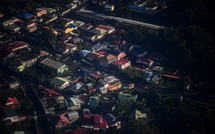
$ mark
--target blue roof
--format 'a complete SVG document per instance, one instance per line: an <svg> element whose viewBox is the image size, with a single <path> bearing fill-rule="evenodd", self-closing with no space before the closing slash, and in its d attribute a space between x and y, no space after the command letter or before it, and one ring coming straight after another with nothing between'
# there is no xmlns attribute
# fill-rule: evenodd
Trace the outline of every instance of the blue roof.
<svg viewBox="0 0 215 134"><path fill-rule="evenodd" d="M18 15L23 18L27 18L32 16L34 15L27 13L22 14Z"/></svg>
<svg viewBox="0 0 215 134"><path fill-rule="evenodd" d="M146 7L142 7L134 5L129 5L129 8L140 10L145 11L146 9Z"/></svg>
<svg viewBox="0 0 215 134"><path fill-rule="evenodd" d="M70 24L68 25L74 28L76 28L76 26L72 24Z"/></svg>
<svg viewBox="0 0 215 134"><path fill-rule="evenodd" d="M91 52L88 50L84 50L86 49L82 50L79 52L79 53L84 56L85 56L89 53Z"/></svg>
<svg viewBox="0 0 215 134"><path fill-rule="evenodd" d="M79 76L84 77L92 73L94 73L89 70L85 69L81 69L78 73Z"/></svg>

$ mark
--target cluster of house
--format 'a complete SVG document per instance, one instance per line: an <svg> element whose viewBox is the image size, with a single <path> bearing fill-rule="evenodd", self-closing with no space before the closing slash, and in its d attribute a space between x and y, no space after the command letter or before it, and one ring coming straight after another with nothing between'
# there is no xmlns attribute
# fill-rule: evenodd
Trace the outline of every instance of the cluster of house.
<svg viewBox="0 0 215 134"><path fill-rule="evenodd" d="M83 120L83 122L79 131L88 131L87 129L99 130L101 129L105 130L109 128L114 126L118 129L121 128L121 122L113 113L115 109L115 104L116 102L115 97L108 98L104 97L94 96L84 95L86 94L78 95L74 95L65 97L59 93L52 89L47 88L41 85L40 85L36 88L36 92L37 92L40 99L43 104L47 114L51 114L50 119L51 124L57 129L62 128L64 128L71 125L75 123L79 120ZM118 96L119 101L126 102L130 102L128 101L135 102L136 100L138 95L134 95L121 92L120 92ZM141 113L139 110L135 109L130 112L129 117L129 118L133 120L142 119L146 119L147 117L146 113ZM67 111L67 112L60 113L56 114L56 109L65 109L66 107ZM80 119L80 116L77 110L81 111L79 110L81 109L83 113L83 119ZM99 115L97 111L99 107L101 110ZM63 133L65 133L73 130L68 130ZM81 107L85 104L85 108ZM90 111L92 110L93 112Z"/></svg>
<svg viewBox="0 0 215 134"><path fill-rule="evenodd" d="M20 104L18 98L17 100L16 96L10 96L5 99L1 98L0 105L0 121L6 124L11 124L11 123L20 121L26 119L25 116L20 117L16 111L20 108ZM10 93L9 89L13 89L18 92L18 91L20 87L19 83L13 76L3 75L5 76L1 76L6 78L6 80L1 82L0 84L0 88L2 93L6 90Z"/></svg>
<svg viewBox="0 0 215 134"><path fill-rule="evenodd" d="M135 1L133 5L129 5L129 9L134 12L143 13L147 14L152 15L156 14L158 11L158 10L162 10L166 8L167 8L166 3L165 1L159 1L143 0L138 0L136 1Z"/></svg>

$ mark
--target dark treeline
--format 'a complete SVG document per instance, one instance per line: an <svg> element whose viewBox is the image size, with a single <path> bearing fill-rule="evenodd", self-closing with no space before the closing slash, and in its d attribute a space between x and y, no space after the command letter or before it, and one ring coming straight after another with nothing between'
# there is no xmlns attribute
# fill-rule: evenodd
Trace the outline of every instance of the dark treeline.
<svg viewBox="0 0 215 134"><path fill-rule="evenodd" d="M141 45L145 50L151 51L155 51L160 52L166 57L165 64L171 67L175 67L180 68L184 71L184 74L188 74L196 78L200 81L207 81L211 84L213 84L213 79L215 58L215 36L214 27L215 21L214 10L210 10L205 4L202 0L179 0L181 1L174 0L170 0L168 6L165 12L167 13L169 24L170 26L160 31L156 34L144 31L140 26L135 26L130 28L127 35L125 35L126 39L130 42Z"/></svg>

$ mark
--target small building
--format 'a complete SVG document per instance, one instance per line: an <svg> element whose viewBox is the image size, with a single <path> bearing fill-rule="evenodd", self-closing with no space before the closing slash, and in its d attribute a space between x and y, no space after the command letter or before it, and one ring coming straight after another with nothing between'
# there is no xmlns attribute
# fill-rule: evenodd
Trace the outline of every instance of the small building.
<svg viewBox="0 0 215 134"><path fill-rule="evenodd" d="M57 88L61 90L69 86L70 86L71 81L65 78L61 77L54 77L51 81L50 83L56 87Z"/></svg>
<svg viewBox="0 0 215 134"><path fill-rule="evenodd" d="M64 35L59 38L65 43L69 41L72 37L68 35Z"/></svg>
<svg viewBox="0 0 215 134"><path fill-rule="evenodd" d="M155 61L150 59L139 57L141 58L139 58L135 61L138 63L144 64L150 67L150 65L151 67L154 62Z"/></svg>
<svg viewBox="0 0 215 134"><path fill-rule="evenodd" d="M136 102L136 100L138 96L139 95L133 95L120 92L118 96L118 99L121 101L126 102L131 101Z"/></svg>
<svg viewBox="0 0 215 134"><path fill-rule="evenodd" d="M81 26L80 29L87 31L91 29L91 28L94 26L89 24L85 24Z"/></svg>
<svg viewBox="0 0 215 134"><path fill-rule="evenodd" d="M130 66L130 61L125 59L121 59L117 61L112 63L112 66L116 68L121 70L126 68Z"/></svg>
<svg viewBox="0 0 215 134"><path fill-rule="evenodd" d="M77 46L73 44L69 43L66 43L62 41L58 41L56 44L56 45L53 46L54 48L60 52L62 52L64 54L68 53L72 53L77 50Z"/></svg>
<svg viewBox="0 0 215 134"><path fill-rule="evenodd" d="M109 54L108 55L101 58L100 58L99 62L101 66L108 67L109 67L109 65L113 62L117 61L117 57L113 55Z"/></svg>
<svg viewBox="0 0 215 134"><path fill-rule="evenodd" d="M148 82L146 83L151 83L151 80L154 74L152 72L148 71L147 71L143 74L143 78Z"/></svg>
<svg viewBox="0 0 215 134"><path fill-rule="evenodd" d="M47 58L40 62L41 64L49 67L55 70L56 73L63 73L63 72L68 70L68 69L65 64L59 62L51 59L49 58Z"/></svg>
<svg viewBox="0 0 215 134"><path fill-rule="evenodd" d="M81 108L81 104L80 101L75 101L79 98L75 98L71 97L65 100L65 104L68 110L77 110Z"/></svg>
<svg viewBox="0 0 215 134"><path fill-rule="evenodd" d="M108 34L109 34L115 31L115 28L110 26L103 25L99 25L95 28L99 30L102 29L100 30L105 30L105 33Z"/></svg>
<svg viewBox="0 0 215 134"><path fill-rule="evenodd" d="M143 57L148 54L148 51L143 50L140 46L132 45L129 50L130 53L139 58L139 57Z"/></svg>
<svg viewBox="0 0 215 134"><path fill-rule="evenodd" d="M81 77L85 77L93 73L92 71L85 69L81 69L76 73Z"/></svg>
<svg viewBox="0 0 215 134"><path fill-rule="evenodd" d="M130 119L135 120L147 118L147 117L146 113L142 113L138 110L136 109L132 111L129 116Z"/></svg>
<svg viewBox="0 0 215 134"><path fill-rule="evenodd" d="M88 104L90 108L95 109L98 107L99 100L98 97L90 96L89 101L88 99Z"/></svg>
<svg viewBox="0 0 215 134"><path fill-rule="evenodd" d="M84 87L81 82L77 82L79 83L74 83L76 84L72 85L72 89L73 89L77 92L83 89L84 89Z"/></svg>
<svg viewBox="0 0 215 134"><path fill-rule="evenodd" d="M35 11L34 11L36 16L39 17L43 17L41 16L47 13L47 10L43 8L36 8Z"/></svg>
<svg viewBox="0 0 215 134"><path fill-rule="evenodd" d="M71 43L75 44L81 41L82 40L78 37L74 37L76 38L71 39Z"/></svg>
<svg viewBox="0 0 215 134"><path fill-rule="evenodd" d="M103 57L103 55L95 52L91 52L86 55L86 59L91 62L95 61L102 57Z"/></svg>
<svg viewBox="0 0 215 134"><path fill-rule="evenodd" d="M88 53L92 52L91 51L84 49L80 51L79 54L83 57L85 57Z"/></svg>
<svg viewBox="0 0 215 134"><path fill-rule="evenodd" d="M91 49L92 52L96 52L104 48L106 48L106 46L101 44L102 43L98 43L94 45L93 45Z"/></svg>
<svg viewBox="0 0 215 134"><path fill-rule="evenodd" d="M37 89L38 95L39 96L41 100L47 100L48 99L57 97L62 96L61 94L56 92L54 89L50 89L45 87L41 85L39 85Z"/></svg>
<svg viewBox="0 0 215 134"><path fill-rule="evenodd" d="M16 41L8 44L2 45L4 46L6 51L11 52L16 52L18 50L25 48L26 48L30 45L28 43L20 41Z"/></svg>
<svg viewBox="0 0 215 134"><path fill-rule="evenodd" d="M105 11L114 11L114 5L105 5L104 9L105 7Z"/></svg>
<svg viewBox="0 0 215 134"><path fill-rule="evenodd" d="M90 114L84 114L83 123L82 127L86 128L95 129L93 130L98 130L102 129L105 130L109 128L106 120L102 118L102 116L98 114L92 115L94 114L88 113Z"/></svg>
<svg viewBox="0 0 215 134"><path fill-rule="evenodd" d="M121 121L112 114L110 113L102 116L107 122L110 127L111 127L115 126L117 129L121 128Z"/></svg>
<svg viewBox="0 0 215 134"><path fill-rule="evenodd" d="M19 17L24 18L25 18L25 19L30 17L33 16L32 14L28 13L22 13L24 14L20 14Z"/></svg>
<svg viewBox="0 0 215 134"><path fill-rule="evenodd" d="M72 122L73 123L76 122L78 120L79 116L78 112L74 111L73 112L69 112L61 114L53 115L52 115L50 119L53 126L57 129L61 128L65 128L66 126L70 126Z"/></svg>
<svg viewBox="0 0 215 134"><path fill-rule="evenodd" d="M18 116L18 115L12 107L1 107L0 110L0 119L3 121L8 122L6 121L13 122L17 122L19 117Z"/></svg>
<svg viewBox="0 0 215 134"><path fill-rule="evenodd" d="M19 102L16 97L8 97L6 102L5 105L5 106L15 108L20 106L19 103Z"/></svg>

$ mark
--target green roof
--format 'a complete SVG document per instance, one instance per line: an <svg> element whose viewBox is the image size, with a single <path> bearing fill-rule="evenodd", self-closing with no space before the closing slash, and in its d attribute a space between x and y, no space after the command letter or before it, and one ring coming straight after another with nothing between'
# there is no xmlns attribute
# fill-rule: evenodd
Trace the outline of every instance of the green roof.
<svg viewBox="0 0 215 134"><path fill-rule="evenodd" d="M120 99L118 100L125 101L135 101L135 99L137 95L133 95L120 92L118 98Z"/></svg>
<svg viewBox="0 0 215 134"><path fill-rule="evenodd" d="M90 98L88 102L89 106L93 108L96 108L97 106L98 101L94 98Z"/></svg>
<svg viewBox="0 0 215 134"><path fill-rule="evenodd" d="M54 77L51 81L51 83L58 86L59 87L60 87L66 82L72 82L70 81L69 80L62 77Z"/></svg>

